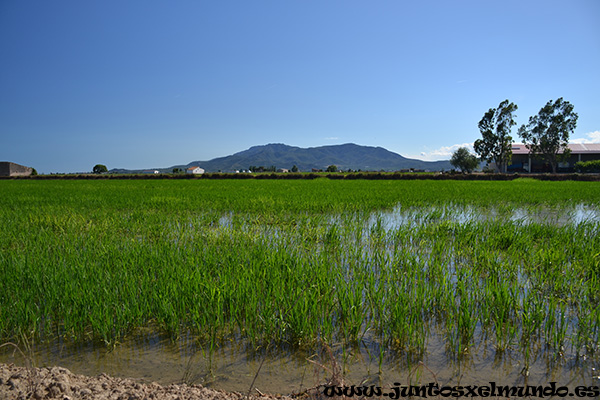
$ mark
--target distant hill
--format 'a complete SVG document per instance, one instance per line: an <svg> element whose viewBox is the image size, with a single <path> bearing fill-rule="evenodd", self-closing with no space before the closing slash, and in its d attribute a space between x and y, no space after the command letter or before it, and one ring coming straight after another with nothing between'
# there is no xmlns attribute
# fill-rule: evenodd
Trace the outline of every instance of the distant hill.
<svg viewBox="0 0 600 400"><path fill-rule="evenodd" d="M247 169L251 166L275 166L279 168L291 169L295 165L302 171L310 171L314 169L325 169L330 165L335 165L341 170L353 170L374 171L385 170L394 171L413 168L433 171L452 168L449 161L427 162L413 159L409 159L380 147L372 147L353 144L334 145L310 148L303 148L279 144L268 144L260 146L256 146L229 156L217 158L209 161L198 161L190 162L187 166L197 165L209 172L224 171L231 171Z"/></svg>
<svg viewBox="0 0 600 400"><path fill-rule="evenodd" d="M170 172L175 168L186 168L190 166L199 166L207 172L230 172L238 170L247 170L251 166L260 166L290 169L295 165L302 171L310 171L315 168L324 170L330 165L336 165L339 170L386 171L395 171L412 168L421 170L432 171L448 170L454 167L447 161L428 162L414 159L409 159L380 147L363 146L351 144L334 145L308 148L303 148L279 144L271 144L256 146L229 156L217 158L207 161L194 161L184 165L175 166L158 170L162 172ZM113 172L125 172L125 170L113 170Z"/></svg>

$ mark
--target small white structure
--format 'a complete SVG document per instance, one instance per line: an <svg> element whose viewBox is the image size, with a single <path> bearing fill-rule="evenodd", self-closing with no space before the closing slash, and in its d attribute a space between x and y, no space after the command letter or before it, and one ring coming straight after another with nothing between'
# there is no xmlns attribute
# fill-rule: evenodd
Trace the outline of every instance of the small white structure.
<svg viewBox="0 0 600 400"><path fill-rule="evenodd" d="M193 166L195 167L191 167L187 168L186 173L191 174L202 174L206 171L205 170L197 166Z"/></svg>

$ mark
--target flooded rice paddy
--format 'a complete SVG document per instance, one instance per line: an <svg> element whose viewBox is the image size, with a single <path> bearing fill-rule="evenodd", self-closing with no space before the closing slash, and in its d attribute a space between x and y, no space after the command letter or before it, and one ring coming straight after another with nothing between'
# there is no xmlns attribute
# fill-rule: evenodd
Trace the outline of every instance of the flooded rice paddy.
<svg viewBox="0 0 600 400"><path fill-rule="evenodd" d="M150 198L143 208L121 207L51 206L52 211L0 212L7 234L0 240L3 281L0 314L0 331L5 341L18 342L22 353L11 346L0 347L0 361L40 366L60 365L78 373L93 375L104 373L166 383L178 382L197 383L224 390L247 391L252 384L264 393L293 393L325 382L339 366L347 383L388 385L398 383L482 384L493 380L501 385L559 383L567 385L598 385L600 316L600 210L594 201L480 205L475 202L396 202L387 207L333 210L308 208L274 213L227 206L222 210L181 207L178 199ZM268 200L250 199L261 207Z"/></svg>

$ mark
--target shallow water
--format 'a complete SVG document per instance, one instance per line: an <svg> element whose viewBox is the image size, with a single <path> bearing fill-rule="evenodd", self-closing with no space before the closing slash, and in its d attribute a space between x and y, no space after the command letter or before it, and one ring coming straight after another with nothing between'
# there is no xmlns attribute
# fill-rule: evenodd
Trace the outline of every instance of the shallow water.
<svg viewBox="0 0 600 400"><path fill-rule="evenodd" d="M447 356L444 338L438 334L431 334L426 353L411 360L390 351L384 354L381 366L376 346L367 339L357 348L344 350L334 345L330 353L324 349L309 351L276 350L252 352L238 342L224 343L209 356L208 350L200 348L191 337L182 338L175 342L150 330L140 330L113 348L100 344L69 345L63 342L37 345L25 351L26 359L11 347L0 348L0 362L27 366L32 361L36 367L60 365L78 374L93 375L104 373L114 376L138 379L145 382L202 384L209 387L230 391L247 392L251 384L263 393L282 394L298 393L305 389L325 383L331 376L332 364L331 353L343 372L346 384L392 386L395 382L418 384L437 382L441 384L481 385L493 381L500 385L544 385L553 381L573 388L578 385L600 385L599 364L567 352L559 359L549 359L543 350L533 357L529 370L525 370L520 356L514 356L510 350L498 353L483 341L473 347L459 360Z"/></svg>
<svg viewBox="0 0 600 400"><path fill-rule="evenodd" d="M442 207L402 208L400 205L388 211L373 213L370 219L371 226L380 220L385 230L389 230L402 226L412 226L435 222L446 221L461 224L473 222L502 221L509 221L524 224L547 224L559 226L574 225L585 223L600 223L600 209L586 204L578 204L557 209L541 207L524 208L520 207L499 209L495 208L484 209L472 206L463 206L450 204Z"/></svg>

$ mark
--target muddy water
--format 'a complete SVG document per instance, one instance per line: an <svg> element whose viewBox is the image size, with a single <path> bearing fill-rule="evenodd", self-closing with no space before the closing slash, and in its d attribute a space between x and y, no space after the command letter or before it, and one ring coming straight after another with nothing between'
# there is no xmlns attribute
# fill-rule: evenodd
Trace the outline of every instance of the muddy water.
<svg viewBox="0 0 600 400"><path fill-rule="evenodd" d="M0 348L0 362L26 366L32 362L36 367L60 365L78 374L93 375L104 373L114 376L139 379L144 382L158 382L164 384L187 382L229 391L247 392L255 378L254 387L264 393L289 394L327 382L335 362L343 370L346 383L391 386L394 382L420 384L435 382L442 384L483 385L491 381L504 385L543 385L553 381L573 387L580 385L600 385L600 363L566 352L562 358L552 359L542 351L534 357L528 371L524 369L521 355L507 351L500 354L481 340L460 361L447 355L442 335L432 334L428 346L428 352L411 360L392 352L384 353L381 365L377 347L366 339L359 348L345 349L333 346L330 353L324 349L300 352L278 350L253 352L236 342L225 343L211 353L206 349L202 349L190 338L182 338L175 342L150 331L139 331L112 349L100 344L70 345L58 342L25 349L27 360L11 347Z"/></svg>

